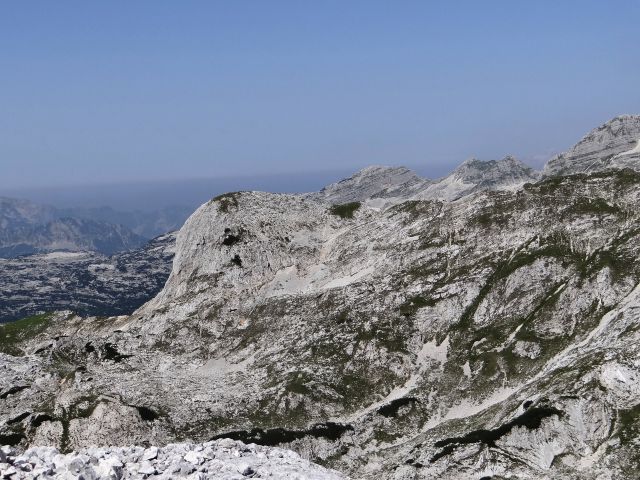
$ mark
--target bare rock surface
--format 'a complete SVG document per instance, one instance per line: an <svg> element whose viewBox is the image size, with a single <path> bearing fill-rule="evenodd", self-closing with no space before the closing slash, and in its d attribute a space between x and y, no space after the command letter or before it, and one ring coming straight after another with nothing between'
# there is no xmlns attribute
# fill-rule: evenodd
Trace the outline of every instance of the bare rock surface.
<svg viewBox="0 0 640 480"><path fill-rule="evenodd" d="M62 454L54 447L33 447L20 454L9 447L3 447L0 451L0 477L14 480L27 479L54 479L117 480L154 478L159 479L183 478L187 479L238 480L250 478L258 479L265 478L300 480L338 480L347 478L339 473L308 462L292 451L259 446L254 444L247 445L231 440L223 439L201 444L170 444L160 448L155 447L145 448L136 446L118 447L88 448L66 454Z"/></svg>
<svg viewBox="0 0 640 480"><path fill-rule="evenodd" d="M547 175L566 175L598 171L609 168L637 168L640 160L640 115L621 115L609 121L587 134L583 139L567 152L561 154L551 159L545 167L543 173Z"/></svg>

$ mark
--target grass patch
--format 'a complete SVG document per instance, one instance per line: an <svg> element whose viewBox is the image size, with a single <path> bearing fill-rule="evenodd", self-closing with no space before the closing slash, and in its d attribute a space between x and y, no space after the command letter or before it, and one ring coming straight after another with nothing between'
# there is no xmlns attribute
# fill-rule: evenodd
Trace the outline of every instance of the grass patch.
<svg viewBox="0 0 640 480"><path fill-rule="evenodd" d="M237 198L240 192L231 192L216 196L212 200L212 202L217 202L219 211L224 213L228 213L231 207L236 208L238 207L238 202Z"/></svg>
<svg viewBox="0 0 640 480"><path fill-rule="evenodd" d="M596 215L611 214L615 214L620 213L620 208L616 205L611 205L604 199L600 197L594 198L579 198L568 208L567 212L578 215L587 215L592 214Z"/></svg>
<svg viewBox="0 0 640 480"><path fill-rule="evenodd" d="M21 356L26 353L18 346L22 343L34 338L46 329L53 315L49 314L36 315L12 322L0 325L0 352L16 356Z"/></svg>
<svg viewBox="0 0 640 480"><path fill-rule="evenodd" d="M306 385L311 382L312 382L312 378L304 372L294 372L290 377L285 385L285 392L303 395L307 395L311 393L311 389Z"/></svg>
<svg viewBox="0 0 640 480"><path fill-rule="evenodd" d="M335 205L330 208L330 213L334 215L338 216L344 219L349 219L353 218L354 214L361 206L361 202L352 202L344 204Z"/></svg>
<svg viewBox="0 0 640 480"><path fill-rule="evenodd" d="M630 444L640 436L640 404L628 409L622 409L618 411L618 417L619 433L620 439L623 444Z"/></svg>
<svg viewBox="0 0 640 480"><path fill-rule="evenodd" d="M373 433L373 438L379 443L392 443L403 435L396 433L391 433L386 430L376 429Z"/></svg>

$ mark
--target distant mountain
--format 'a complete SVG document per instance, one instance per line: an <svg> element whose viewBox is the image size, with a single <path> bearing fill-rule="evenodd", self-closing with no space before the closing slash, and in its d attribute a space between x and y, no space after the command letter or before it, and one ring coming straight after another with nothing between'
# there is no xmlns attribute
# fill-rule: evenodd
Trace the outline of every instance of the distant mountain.
<svg viewBox="0 0 640 480"><path fill-rule="evenodd" d="M188 207L169 207L153 212L120 212L109 207L89 208L59 209L25 200L0 197L0 258L13 258L18 256L55 251L91 251L108 255L141 247L148 239L179 229L191 212Z"/></svg>
<svg viewBox="0 0 640 480"><path fill-rule="evenodd" d="M52 207L37 204L26 200L0 197L0 232L10 229L15 230L22 228L27 228L39 224L44 224L58 218L56 210Z"/></svg>
<svg viewBox="0 0 640 480"><path fill-rule="evenodd" d="M592 172L613 168L636 167L640 158L640 115L623 115L614 118L592 131L567 152L557 155L548 162L543 171L545 176L558 175L565 175Z"/></svg>
<svg viewBox="0 0 640 480"><path fill-rule="evenodd" d="M149 212L139 211L120 211L107 206L95 208L76 208L56 209L57 213L62 216L84 219L90 219L111 224L118 224L126 227L136 234L147 239L151 239L168 232L178 230L189 216L193 212L194 208L187 206L171 206Z"/></svg>
<svg viewBox="0 0 640 480"><path fill-rule="evenodd" d="M449 175L440 180L429 185L415 197L422 199L454 200L468 194L484 190L512 190L520 187L525 184L537 181L540 177L539 173L512 156L508 156L501 160L482 161L475 159L468 160L458 167Z"/></svg>
<svg viewBox="0 0 640 480"><path fill-rule="evenodd" d="M10 258L22 255L52 251L93 251L109 254L136 248L144 244L146 240L125 227L87 219L71 218L60 218L55 209L30 203L26 201L3 198L0 203L0 258Z"/></svg>
<svg viewBox="0 0 640 480"><path fill-rule="evenodd" d="M473 159L464 162L449 175L437 180L433 180L422 178L412 171L404 167L387 167L381 166L367 167L348 178L325 187L320 192L308 194L308 198L335 204L364 201L369 207L382 208L409 200L454 200L475 192L486 190L513 190L525 184L537 181L541 174L513 157L509 156L501 160L484 161Z"/></svg>
<svg viewBox="0 0 640 480"><path fill-rule="evenodd" d="M407 197L420 191L434 182L419 177L416 173L404 167L370 166L359 171L350 177L329 185L320 190L308 195L311 199L337 204L362 201L373 198L384 198Z"/></svg>

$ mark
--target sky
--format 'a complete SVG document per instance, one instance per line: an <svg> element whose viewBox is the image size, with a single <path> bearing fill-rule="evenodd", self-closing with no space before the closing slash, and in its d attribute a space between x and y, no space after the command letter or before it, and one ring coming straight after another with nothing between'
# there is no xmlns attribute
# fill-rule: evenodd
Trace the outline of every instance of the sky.
<svg viewBox="0 0 640 480"><path fill-rule="evenodd" d="M537 167L554 153L567 149L593 128L621 113L640 113L640 54L638 30L640 0L487 1L246 1L40 1L0 2L0 193L21 189L51 188L246 176L318 175L355 170L373 164L410 166L429 178L441 176L469 157L489 160L512 154Z"/></svg>

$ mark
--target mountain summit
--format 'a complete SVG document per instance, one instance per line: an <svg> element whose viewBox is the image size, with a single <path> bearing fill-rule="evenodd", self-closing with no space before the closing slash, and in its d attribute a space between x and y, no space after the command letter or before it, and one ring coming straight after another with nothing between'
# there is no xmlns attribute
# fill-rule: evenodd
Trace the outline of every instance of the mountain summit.
<svg viewBox="0 0 640 480"><path fill-rule="evenodd" d="M402 167L369 166L363 169L348 178L323 188L320 192L311 194L309 198L336 204L352 202L356 201L360 202L368 199L394 197L407 198L429 185L431 181L422 178L408 168Z"/></svg>
<svg viewBox="0 0 640 480"><path fill-rule="evenodd" d="M640 115L621 115L607 122L601 126L593 130L567 152L558 155L551 159L545 166L543 172L547 176L575 174L592 172L610 168L637 168L640 157Z"/></svg>

